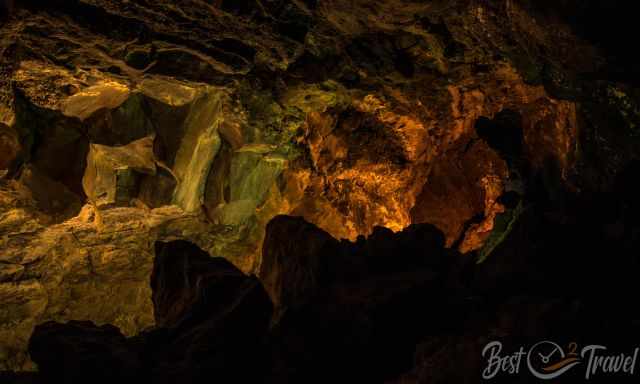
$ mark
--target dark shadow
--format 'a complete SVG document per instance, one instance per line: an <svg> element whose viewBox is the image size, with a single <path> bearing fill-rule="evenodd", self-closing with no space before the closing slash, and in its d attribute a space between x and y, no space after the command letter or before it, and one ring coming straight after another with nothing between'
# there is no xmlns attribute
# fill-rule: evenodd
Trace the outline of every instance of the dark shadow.
<svg viewBox="0 0 640 384"><path fill-rule="evenodd" d="M150 280L156 325L161 326L169 326L174 325L196 307L199 301L205 300L209 303L207 309L215 311L219 305L226 304L231 297L230 286L242 281L246 278L244 274L224 258L212 258L209 254L190 242L181 240L169 242L156 242L155 247L156 256L154 260L154 267ZM226 280L226 286L217 284L212 292L204 292L205 282L212 283L215 279Z"/></svg>
<svg viewBox="0 0 640 384"><path fill-rule="evenodd" d="M12 13L14 8L14 0L0 0L0 21L1 21L11 16Z"/></svg>
<svg viewBox="0 0 640 384"><path fill-rule="evenodd" d="M495 115L494 119L490 119L485 117L480 117L475 124L475 128L477 135L481 138L505 160L510 168L519 166L519 162L523 155L524 137L522 125L522 117L518 112L510 110L505 110Z"/></svg>

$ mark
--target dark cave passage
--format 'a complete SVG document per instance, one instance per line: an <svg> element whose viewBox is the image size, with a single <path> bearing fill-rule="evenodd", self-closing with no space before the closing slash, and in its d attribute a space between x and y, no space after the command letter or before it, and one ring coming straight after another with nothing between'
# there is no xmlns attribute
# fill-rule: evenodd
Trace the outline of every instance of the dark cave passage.
<svg viewBox="0 0 640 384"><path fill-rule="evenodd" d="M518 161L523 155L524 137L522 123L522 116L518 112L510 110L504 110L495 115L494 119L490 119L486 117L480 117L475 124L475 128L477 135L481 138L507 162L510 168L514 167Z"/></svg>

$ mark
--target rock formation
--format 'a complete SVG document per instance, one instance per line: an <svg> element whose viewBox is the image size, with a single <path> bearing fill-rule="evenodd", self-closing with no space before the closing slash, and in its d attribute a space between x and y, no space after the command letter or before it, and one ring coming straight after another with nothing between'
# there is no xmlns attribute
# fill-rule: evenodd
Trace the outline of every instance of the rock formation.
<svg viewBox="0 0 640 384"><path fill-rule="evenodd" d="M611 348L628 348L628 344L640 341L639 312L626 304L634 298L632 271L638 260L628 254L639 245L637 235L612 233L604 226L593 225L603 217L585 214L583 206L567 209L564 223L542 212L551 206L531 202L518 220L512 235L497 247L493 255L482 264L445 247L445 235L431 224L415 224L398 233L377 226L370 237L353 242L336 240L326 232L300 218L278 215L267 225L259 279L245 275L223 258L214 258L187 241L157 242L151 284L156 326L127 339L114 326L75 321L66 323L48 322L37 326L29 343L29 352L41 371L37 375L21 374L11 379L37 379L43 382L111 382L121 380L204 383L211 380L265 382L324 382L337 378L365 382L477 382L483 371L482 350L488 341L501 340L510 350L549 337L570 339L584 345L594 339L605 340ZM593 248L618 251L605 269L588 250ZM514 382L531 382L528 376L513 377ZM568 380L581 380L580 374L571 372ZM598 278L609 283L594 286ZM624 177L618 182L630 188Z"/></svg>
<svg viewBox="0 0 640 384"><path fill-rule="evenodd" d="M0 1L0 370L35 371L27 349L34 327L45 322L32 340L32 352L39 350L37 336L60 338L52 346L76 357L75 337L109 344L116 363L146 366L131 338L152 327L167 328L204 300L192 280L215 286L220 274L234 275L248 286L220 285L239 301L274 307L270 332L253 323L275 362L273 377L300 378L286 369L309 362L293 363L278 347L297 326L332 305L373 307L338 316L364 316L351 324L341 317L336 326L354 326L378 309L376 284L394 292L434 283L437 292L467 284L465 278L448 279L448 267L464 275L475 261L486 261L480 269L503 279L523 255L515 250L526 246L558 256L553 241L582 243L562 248L566 252L634 252L638 244L631 187L639 149L640 104L635 62L621 38L634 23L632 5L624 2L499 0L370 1L305 0L177 1ZM171 285L171 276L158 278L172 290L164 297L148 280L169 273L153 267L163 255L183 252L191 246L199 249L196 273L182 288ZM414 323L398 341L384 340L412 356L419 339ZM366 374L391 379L410 369L403 359ZM539 276L541 260L557 261L525 252L531 261L517 268L518 276ZM417 291L390 306L409 316ZM207 267L203 256L222 257L233 265ZM380 309L384 326L402 326L385 317L395 309ZM192 334L175 350L186 351L198 336ZM390 255L408 254L397 271ZM459 347L455 338L444 341L444 353ZM249 339L232 326L239 348ZM196 362L183 362L173 374L182 374ZM598 34L595 27L614 21L616 25ZM50 323L73 321L67 328ZM340 290L355 289L353 299ZM554 239L552 229L568 236ZM354 331L353 337L374 338ZM291 222L279 215L300 217ZM412 375L426 374L417 367ZM487 277L482 284L497 284Z"/></svg>

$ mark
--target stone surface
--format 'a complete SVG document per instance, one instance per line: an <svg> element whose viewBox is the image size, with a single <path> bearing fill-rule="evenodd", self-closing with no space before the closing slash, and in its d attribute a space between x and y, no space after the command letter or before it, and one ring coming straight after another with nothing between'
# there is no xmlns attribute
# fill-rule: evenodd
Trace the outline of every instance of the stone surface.
<svg viewBox="0 0 640 384"><path fill-rule="evenodd" d="M37 326L29 342L29 352L38 365L40 376L45 382L80 382L85 381L108 383L118 380L151 380L162 384L185 380L189 382L205 382L215 377L222 381L237 378L256 380L261 373L254 369L243 369L246 363L255 366L260 362L256 359L262 352L262 339L268 328L272 306L265 291L255 277L248 277L223 258L213 258L193 244L184 241L156 242L157 255L150 283L156 320L156 327L133 338L127 338L113 325L96 326L92 323L73 321L65 324L49 322Z"/></svg>
<svg viewBox="0 0 640 384"><path fill-rule="evenodd" d="M227 261L221 258L212 259L210 255L187 241L173 241L171 242L156 242L155 249L154 267L151 277L151 287L153 294L155 324L159 327L173 327L178 326L181 320L188 316L193 306L202 301L210 302L211 307L206 310L217 310L214 306L229 300L233 300L233 291L246 280L246 276L240 271Z"/></svg>
<svg viewBox="0 0 640 384"><path fill-rule="evenodd" d="M29 350L33 359L37 361L40 372L52 381L69 382L79 382L90 379L87 371L90 366L92 377L99 382L112 382L116 380L134 380L138 378L137 373L141 364L140 357L128 350L125 338L116 327L109 325L99 327L89 322L73 321L63 325L53 322L48 322L37 326L34 332L34 336L30 339ZM100 350L94 347L101 346ZM56 353L51 353L53 348Z"/></svg>
<svg viewBox="0 0 640 384"><path fill-rule="evenodd" d="M626 303L633 302L637 259L628 252L638 246L638 236L630 232L615 233L594 223L604 222L607 210L625 207L636 212L639 204L621 193L624 202L612 202L605 194L592 201L575 199L576 205L564 211L564 222L548 212L559 212L556 204L524 198L531 207L522 213L511 233L482 264L445 247L445 235L431 224L415 224L398 233L377 226L370 237L353 242L336 240L321 229L297 217L277 216L267 226L260 280L245 275L223 258L211 258L205 251L186 241L155 242L156 254L150 285L157 325L135 337L126 338L113 327L80 322L39 324L30 340L29 351L40 368L39 380L58 383L64 375L74 382L110 382L118 377L165 383L183 380L195 383L210 382L211 378L268 382L328 381L332 378L370 382L428 383L477 382L487 362L481 351L489 341L499 340L509 352L548 339L587 345L593 339L604 340L612 350L627 350L640 340L639 313ZM630 176L637 170L637 164L617 180L617 187L636 193ZM584 379L584 372L576 368L562 378L573 383ZM604 265L592 251L614 250L609 264ZM522 373L508 378L517 383L532 382L524 366ZM603 211L587 212L586 203ZM65 356L65 370L58 362ZM277 311L272 314L271 296Z"/></svg>
<svg viewBox="0 0 640 384"><path fill-rule="evenodd" d="M272 303L258 279L247 276L223 258L213 258L193 244L185 241L155 242L156 254L150 285L157 325L132 338L126 338L113 326L74 321L65 324L49 322L37 326L29 342L29 351L40 370L40 378L46 382L61 381L75 382L86 381L106 382L129 379L139 380L205 382L214 377L224 380L241 378L271 382L301 379L310 373L306 360L315 357L325 364L325 372L332 375L344 368L339 359L346 354L356 353L355 365L343 372L348 378L361 369L361 363L377 354L396 323L376 313L393 308L407 310L401 300L423 284L431 285L433 277L452 259L445 256L444 237L434 227L427 225L413 227L397 235L379 228L372 237L357 244L337 241L318 228L298 218L280 216L269 223L264 253L266 260L294 261L283 266L301 266L311 253L317 257L315 262L300 268L264 268L272 278L267 280L273 296L278 298L279 306L288 305L286 310L272 318ZM379 328L372 340L348 339L358 335L349 335L358 325L366 325L365 316L371 316L374 323L359 332L362 337ZM334 247L315 247L310 251L301 246L300 241L316 242L319 238ZM307 356L292 354L299 337L308 343ZM327 347L336 342L345 344L334 357L330 357ZM296 226L303 228L295 238L283 239L289 229ZM318 277L315 289L299 289L310 285L305 276ZM284 361L294 370L288 373L278 369ZM412 348L404 339L399 342L410 356ZM402 258L394 257L396 246L406 255ZM279 291L273 291L275 281L292 283L278 286ZM331 268L341 272L337 275L326 274ZM353 259L360 260L361 266L353 265ZM396 354L397 350L387 350L386 355Z"/></svg>
<svg viewBox="0 0 640 384"><path fill-rule="evenodd" d="M50 222L61 222L73 217L78 214L82 205L82 201L78 195L72 192L63 184L50 179L35 167L25 166L21 171L19 180L30 192L31 196L36 203L38 210L50 216Z"/></svg>
<svg viewBox="0 0 640 384"><path fill-rule="evenodd" d="M128 205L131 200L138 197L139 182L142 175L155 175L157 171L153 151L153 136L134 141L125 146L117 147L112 147L91 143L87 157L87 166L83 180L83 187L89 201L99 207L111 205Z"/></svg>
<svg viewBox="0 0 640 384"><path fill-rule="evenodd" d="M420 223L433 224L443 232L445 244L464 254L464 260L498 255L501 245L518 232L516 208L534 202L563 219L576 200L616 190L615 184L640 152L637 68L627 45L620 43L625 27L636 25L626 4L607 9L597 1L536 2L532 1L335 1L141 1L81 0L42 2L0 2L0 287L4 314L0 322L0 369L34 369L26 353L26 340L37 322L83 320L117 325L125 335L133 335L154 323L148 284L156 241L187 240L211 255L224 257L245 273L265 272L265 286L281 313L317 288L310 274L292 277L293 292L282 291L290 283L279 272L316 265L316 253L286 262L287 247L263 263L267 223L280 214L297 215L337 239L357 240L370 235L384 246L392 234L378 227L400 232ZM602 214L611 234L623 233L633 245L633 224L627 218L615 220ZM515 136L521 146L516 153L507 149ZM603 30L601 20L616 20L614 28ZM515 125L522 134L511 136Z"/></svg>
<svg viewBox="0 0 640 384"><path fill-rule="evenodd" d="M325 232L299 218L294 219L284 216L277 216L266 227L267 235L263 245L263 257L259 276L276 308L280 312L285 312L289 306L298 307L317 293L326 280L328 271L323 266L326 262L327 255L339 255L340 251L338 242ZM354 264L358 264L358 260L353 260Z"/></svg>
<svg viewBox="0 0 640 384"><path fill-rule="evenodd" d="M20 146L16 132L8 126L1 124L0 127L0 153L2 153L0 160L0 170L7 171L20 150Z"/></svg>

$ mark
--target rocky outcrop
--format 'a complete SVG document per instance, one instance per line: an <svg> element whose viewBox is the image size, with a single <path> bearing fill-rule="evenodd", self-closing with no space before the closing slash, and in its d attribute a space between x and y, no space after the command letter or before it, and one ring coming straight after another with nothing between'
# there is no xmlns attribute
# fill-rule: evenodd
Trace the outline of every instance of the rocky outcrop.
<svg viewBox="0 0 640 384"><path fill-rule="evenodd" d="M637 166L633 165L616 180L617 202L608 195L593 196L591 200L574 199L572 205L561 207L552 200L539 200L535 193L525 193L526 208L516 220L512 231L483 263L445 247L445 235L434 226L420 223L397 233L378 226L368 238L360 237L356 242L340 241L299 217L278 216L268 224L259 279L245 275L226 260L212 257L188 241L157 242L151 284L156 326L135 337L126 338L113 327L77 322L39 324L30 340L30 353L40 370L38 378L44 382L110 382L116 378L160 382L209 382L213 376L226 381L239 379L266 382L324 382L336 377L363 382L476 382L488 363L481 353L488 342L498 340L508 352L544 340L558 340L586 345L604 339L611 350L626 350L640 340L639 314L632 306L637 261L632 252L638 245L637 226L631 217L622 219L617 230L607 223L611 210L637 212L633 179ZM582 371L562 375L569 381L584 380ZM516 382L532 382L526 373L509 378ZM601 263L604 251L610 251L608 264Z"/></svg>
<svg viewBox="0 0 640 384"><path fill-rule="evenodd" d="M410 367L416 341L429 332L439 301L433 294L442 291L448 283L445 277L454 264L457 254L444 248L444 235L432 225L414 225L396 234L388 229L377 227L367 239L361 238L355 243L330 241L323 231L296 218L278 217L269 223L263 256L264 269L261 274L265 287L275 299L277 311L270 339L270 350L266 359L271 362L270 381L276 382L315 380L321 382L336 377L349 381L377 382L391 379ZM292 227L304 228L293 241L287 240L283 230Z"/></svg>
<svg viewBox="0 0 640 384"><path fill-rule="evenodd" d="M271 313L271 303L257 279L246 276L227 261L220 258L212 258L192 244L182 241L155 244L159 255L155 259L151 285L157 327L132 338L126 338L112 325L97 326L89 322L72 321L66 324L50 322L37 326L29 343L29 352L38 365L41 379L45 382L90 382L110 383L114 380L150 380L161 383L209 381L213 377L223 380L238 378L245 380L256 379L261 374L255 368L261 363L256 358L261 352L262 339L268 327ZM255 369L245 369L248 363Z"/></svg>
<svg viewBox="0 0 640 384"><path fill-rule="evenodd" d="M165 327L169 328L178 326L183 319L192 315L193 306L201 306L204 311L221 311L218 307L234 301L234 292L240 289L247 281L246 276L226 260L219 258L212 259L208 254L187 241L173 241L171 242L157 242L155 246L156 254L154 261L154 267L151 277L152 300L154 305L155 324L160 327Z"/></svg>
<svg viewBox="0 0 640 384"><path fill-rule="evenodd" d="M270 221L266 228L267 234L263 246L261 266L259 275L278 312L285 311L289 306L298 307L311 297L315 296L322 286L326 283L328 271L326 267L329 257L337 257L341 255L340 244L327 233L308 223L301 218L294 219L284 216L279 216ZM358 265L360 260L354 259L354 265Z"/></svg>
<svg viewBox="0 0 640 384"><path fill-rule="evenodd" d="M151 284L156 326L137 336L126 338L113 326L74 321L65 324L49 322L37 326L29 342L30 355L38 365L40 378L45 382L111 382L117 379L138 380L204 382L216 377L221 380L239 379L273 382L311 378L311 372L321 366L325 367L318 377L332 376L339 372L351 378L363 368L362 364L381 353L393 359L392 364L379 368L386 373L399 369L395 361L412 355L414 346L408 338L423 317L415 318L408 325L402 311L413 311L407 300L418 290L436 286L444 280L434 278L452 259L444 248L444 237L430 225L415 226L397 235L387 230L377 229L371 237L358 243L338 242L321 230L301 219L279 216L269 224L264 253L267 263L263 268L265 284L276 301L280 312L272 316L272 303L256 277L248 277L224 259L211 257L194 245L185 241L157 242ZM301 227L297 239L285 238L288 228ZM301 241L334 246L307 249ZM394 334L398 348L383 350ZM401 322L406 324L401 336L396 326ZM300 345L306 345L304 355L295 352ZM361 327L358 339L351 333ZM395 257L396 250L403 252L403 257ZM382 373L373 370L371 378ZM399 316L392 319L390 310ZM350 361L343 358L352 355Z"/></svg>
<svg viewBox="0 0 640 384"><path fill-rule="evenodd" d="M529 1L350 1L125 1L85 0L43 1L0 2L0 302L5 304L0 311L0 369L34 369L26 353L27 338L36 324L46 321L89 320L99 325L113 323L128 337L155 323L148 284L156 241L189 241L210 255L224 257L245 273L260 273L280 317L322 290L323 280L321 255L329 248L359 254L330 237L360 244L362 236L381 240L393 235L377 227L400 232L418 224L431 223L444 233L444 244L469 258L491 256L517 227L516 222L526 207L521 200L567 205L567 191L584 196L611 191L620 172L638 156L639 103L627 52L610 33L594 34L600 15L611 17L594 1L533 2ZM289 247L264 240L268 223L279 215L295 215L322 229L306 256L288 260ZM361 257L355 257L347 276L368 267ZM292 236L302 239L309 227L291 224Z"/></svg>
<svg viewBox="0 0 640 384"><path fill-rule="evenodd" d="M83 180L83 187L88 199L96 206L100 207L112 205L122 205L129 206L131 201L136 198L139 187L140 178L146 175L155 176L157 170L153 154L153 138L149 137L132 142L126 146L118 147L112 147L95 144L91 144L87 158L87 167Z"/></svg>
<svg viewBox="0 0 640 384"><path fill-rule="evenodd" d="M130 351L125 338L116 327L110 325L96 326L90 322L71 321L64 326L56 323L45 323L38 326L30 342L30 351L32 358L38 362L38 367L42 375L52 381L57 380L61 382L81 382L87 380L102 382L113 382L113 380L137 380L136 373L140 366L140 357ZM51 348L55 349L55 353L51 353ZM94 374L96 378L90 379Z"/></svg>

